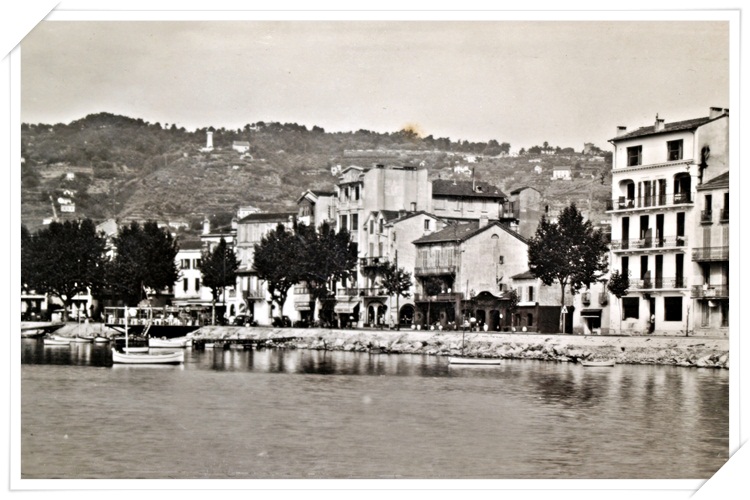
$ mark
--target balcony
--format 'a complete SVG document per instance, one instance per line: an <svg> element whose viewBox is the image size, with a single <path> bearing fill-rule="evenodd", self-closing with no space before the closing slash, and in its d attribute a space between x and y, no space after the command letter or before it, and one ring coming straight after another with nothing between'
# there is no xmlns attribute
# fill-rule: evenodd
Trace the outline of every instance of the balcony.
<svg viewBox="0 0 750 500"><path fill-rule="evenodd" d="M463 292L453 292L451 293L440 293L432 296L423 294L414 294L414 298L415 302L455 302L463 299Z"/></svg>
<svg viewBox="0 0 750 500"><path fill-rule="evenodd" d="M359 289L357 288L339 288L336 292L336 296L347 297L352 297L359 296Z"/></svg>
<svg viewBox="0 0 750 500"><path fill-rule="evenodd" d="M720 247L706 247L693 249L692 256L692 260L695 262L727 261L729 260L729 246L722 246Z"/></svg>
<svg viewBox="0 0 750 500"><path fill-rule="evenodd" d="M669 236L671 237L659 238L633 239L612 240L611 245L611 249L617 251L623 251L628 250L635 251L644 249L657 248L684 247L687 243L687 236Z"/></svg>
<svg viewBox="0 0 750 500"><path fill-rule="evenodd" d="M713 213L711 210L703 210L702 212L701 210L700 221L703 225L704 224L708 223L709 225L712 221L712 217Z"/></svg>
<svg viewBox="0 0 750 500"><path fill-rule="evenodd" d="M638 279L631 279L629 283L629 289L633 291L638 290L649 290L672 289L681 289L686 287L686 277L656 277L658 278Z"/></svg>
<svg viewBox="0 0 750 500"><path fill-rule="evenodd" d="M363 297L387 297L387 292L384 288L380 287L372 287L370 288L359 288L359 295Z"/></svg>
<svg viewBox="0 0 750 500"><path fill-rule="evenodd" d="M419 266L415 268L414 272L414 276L446 275L456 274L457 266L453 265L447 265L445 266Z"/></svg>
<svg viewBox="0 0 750 500"><path fill-rule="evenodd" d="M706 284L704 285L693 285L691 292L691 298L704 299L725 298L729 298L729 286L725 284L719 285L714 285Z"/></svg>
<svg viewBox="0 0 750 500"><path fill-rule="evenodd" d="M378 256L376 257L364 257L360 258L360 267L365 268L376 268L381 266L385 264L389 261L388 257L384 256Z"/></svg>
<svg viewBox="0 0 750 500"><path fill-rule="evenodd" d="M729 209L725 208L720 210L720 222L728 222L729 220Z"/></svg>
<svg viewBox="0 0 750 500"><path fill-rule="evenodd" d="M250 289L248 290L243 290L242 295L245 300L252 299L265 299L266 294L265 290L261 289Z"/></svg>
<svg viewBox="0 0 750 500"><path fill-rule="evenodd" d="M647 197L627 198L623 196L612 200L607 200L606 205L606 210L611 211L665 207L678 205L693 204L692 193L678 193L676 194L665 194Z"/></svg>

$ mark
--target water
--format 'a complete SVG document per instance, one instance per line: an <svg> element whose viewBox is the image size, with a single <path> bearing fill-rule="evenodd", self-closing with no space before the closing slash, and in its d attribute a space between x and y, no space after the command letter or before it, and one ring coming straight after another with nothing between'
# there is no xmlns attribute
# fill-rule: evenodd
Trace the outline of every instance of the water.
<svg viewBox="0 0 750 500"><path fill-rule="evenodd" d="M43 346L41 341L23 340L21 382L22 397L22 478L177 478L181 479L274 478L399 478L542 479L546 478L679 479L707 479L726 462L728 453L728 370L619 365L613 368L585 368L575 364L509 360L499 366L454 368L442 357L291 350L237 351L187 350L184 366L111 366L109 347L87 344L59 347Z"/></svg>

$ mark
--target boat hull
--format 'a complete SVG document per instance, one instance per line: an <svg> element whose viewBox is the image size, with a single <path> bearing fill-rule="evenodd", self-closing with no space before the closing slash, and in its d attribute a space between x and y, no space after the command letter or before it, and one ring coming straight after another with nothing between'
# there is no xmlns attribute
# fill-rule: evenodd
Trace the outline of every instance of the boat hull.
<svg viewBox="0 0 750 500"><path fill-rule="evenodd" d="M137 346L129 347L131 346L127 347L122 347L123 352L128 353L148 353L149 351L149 347L145 346Z"/></svg>
<svg viewBox="0 0 750 500"><path fill-rule="evenodd" d="M112 355L113 363L122 364L142 365L145 364L180 364L184 363L184 352L182 351L175 352L153 353L144 354L122 353L112 348Z"/></svg>
<svg viewBox="0 0 750 500"><path fill-rule="evenodd" d="M111 340L105 337L97 337L95 338L94 338L93 342L99 344L109 343L110 341Z"/></svg>
<svg viewBox="0 0 750 500"><path fill-rule="evenodd" d="M614 360L592 361L584 361L586 360L582 361L581 362L582 365L588 367L614 367L616 363Z"/></svg>
<svg viewBox="0 0 750 500"><path fill-rule="evenodd" d="M55 346L69 346L71 341L67 340L55 339L46 339L46 337L43 341L44 345Z"/></svg>
<svg viewBox="0 0 750 500"><path fill-rule="evenodd" d="M501 359L485 358L476 358L454 357L449 357L448 364L457 365L498 365L502 363Z"/></svg>
<svg viewBox="0 0 750 500"><path fill-rule="evenodd" d="M191 339L187 338L159 339L161 338L149 338L148 343L149 347L154 348L184 348L190 345Z"/></svg>
<svg viewBox="0 0 750 500"><path fill-rule="evenodd" d="M91 343L95 340L94 339L93 337L72 337L70 340L71 343Z"/></svg>

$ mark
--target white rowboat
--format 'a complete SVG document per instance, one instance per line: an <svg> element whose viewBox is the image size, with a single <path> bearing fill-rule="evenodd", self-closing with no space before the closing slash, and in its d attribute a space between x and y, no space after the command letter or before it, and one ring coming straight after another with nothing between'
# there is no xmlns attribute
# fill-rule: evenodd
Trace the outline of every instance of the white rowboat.
<svg viewBox="0 0 750 500"><path fill-rule="evenodd" d="M184 351L174 352L152 353L122 353L113 348L112 351L113 363L130 364L180 364L184 362Z"/></svg>
<svg viewBox="0 0 750 500"><path fill-rule="evenodd" d="M105 343L109 343L110 341L110 339L106 337L102 337L98 336L94 338L93 342L102 344Z"/></svg>
<svg viewBox="0 0 750 500"><path fill-rule="evenodd" d="M608 360L581 360L581 365L589 367L614 367L616 363L614 359L610 359Z"/></svg>
<svg viewBox="0 0 750 500"><path fill-rule="evenodd" d="M478 358L456 357L449 357L448 364L457 365L498 365L502 363L502 359L484 358Z"/></svg>
<svg viewBox="0 0 750 500"><path fill-rule="evenodd" d="M93 337L73 337L68 340L73 343L91 343L95 340L94 339Z"/></svg>
<svg viewBox="0 0 750 500"><path fill-rule="evenodd" d="M148 343L149 347L154 348L183 348L189 346L191 343L191 339L186 337L179 338L166 339L154 338L149 338Z"/></svg>
<svg viewBox="0 0 750 500"><path fill-rule="evenodd" d="M136 347L125 347L123 348L123 352L128 353L148 353L149 351L149 347L147 346L138 346Z"/></svg>
<svg viewBox="0 0 750 500"><path fill-rule="evenodd" d="M68 346L70 345L70 341L71 340L67 339L66 339L44 338L43 341L44 345L57 346Z"/></svg>

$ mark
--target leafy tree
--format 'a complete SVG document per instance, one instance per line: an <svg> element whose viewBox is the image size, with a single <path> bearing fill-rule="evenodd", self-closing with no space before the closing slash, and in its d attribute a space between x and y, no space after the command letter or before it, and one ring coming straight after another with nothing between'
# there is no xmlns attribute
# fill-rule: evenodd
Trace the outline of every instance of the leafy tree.
<svg viewBox="0 0 750 500"><path fill-rule="evenodd" d="M283 310L283 306L286 301L289 289L295 284L303 280L303 262L298 258L302 253L298 240L292 231L287 229L283 224L279 223L275 229L264 236L259 243L255 245L254 266L258 274L259 279L266 281L271 300L277 304L280 316Z"/></svg>
<svg viewBox="0 0 750 500"><path fill-rule="evenodd" d="M548 286L556 282L561 286L561 312L565 302L565 290L569 286L573 295L587 284L594 281L603 272L607 271L607 246L605 237L601 230L595 230L591 221L585 221L573 202L561 212L557 222L551 222L543 215L534 237L528 243L528 260L531 273ZM561 313L560 324L561 332L564 327Z"/></svg>
<svg viewBox="0 0 750 500"><path fill-rule="evenodd" d="M225 239L222 237L218 245L210 252L203 252L201 260L200 267L203 285L210 288L212 292L212 323L215 324L215 306L219 297L219 293L227 287L235 285L237 270L239 266L239 261L233 248L227 244Z"/></svg>
<svg viewBox="0 0 750 500"><path fill-rule="evenodd" d="M399 307L399 297L409 298L410 294L409 291L412 285L411 274L402 268L398 267L396 263L387 262L380 268L380 281L381 285L386 291L389 297L396 295L396 329L400 330L400 322L398 317Z"/></svg>
<svg viewBox="0 0 750 500"><path fill-rule="evenodd" d="M312 227L299 223L295 227L295 233L299 249L301 269L300 279L306 282L311 298L311 309L316 301L333 297L331 284L336 281L353 276L356 270L357 258L357 244L351 240L350 232L342 228L338 233L328 222L323 222L316 232Z"/></svg>
<svg viewBox="0 0 750 500"><path fill-rule="evenodd" d="M628 289L630 285L630 272L626 275L621 273L619 270L616 270L611 273L607 287L608 291L618 299L618 305L621 309L620 303L620 299L624 296L628 294ZM620 309L619 319L620 318L619 324L620 334L622 331L621 325L622 321L622 314Z"/></svg>
<svg viewBox="0 0 750 500"><path fill-rule="evenodd" d="M119 296L129 305L136 305L143 297L147 289L158 291L174 285L179 277L179 271L175 260L179 247L177 242L167 230L159 227L155 221L145 222L142 226L134 220L128 225L121 227L114 241L116 253L110 264L108 272L108 283L114 293Z"/></svg>
<svg viewBox="0 0 750 500"><path fill-rule="evenodd" d="M95 225L90 219L77 221L52 222L49 226L38 231L35 235L31 235L22 226L22 280L27 287L40 293L48 293L57 297L63 302L63 320L68 321L68 308L76 295L90 291L95 292L102 286L104 278L105 254L106 241L102 235L96 233Z"/></svg>
<svg viewBox="0 0 750 500"><path fill-rule="evenodd" d="M518 307L519 299L518 293L516 289L511 289L505 296L509 302L507 308L507 312L510 316L511 322L511 327L515 326L514 325L514 317Z"/></svg>

